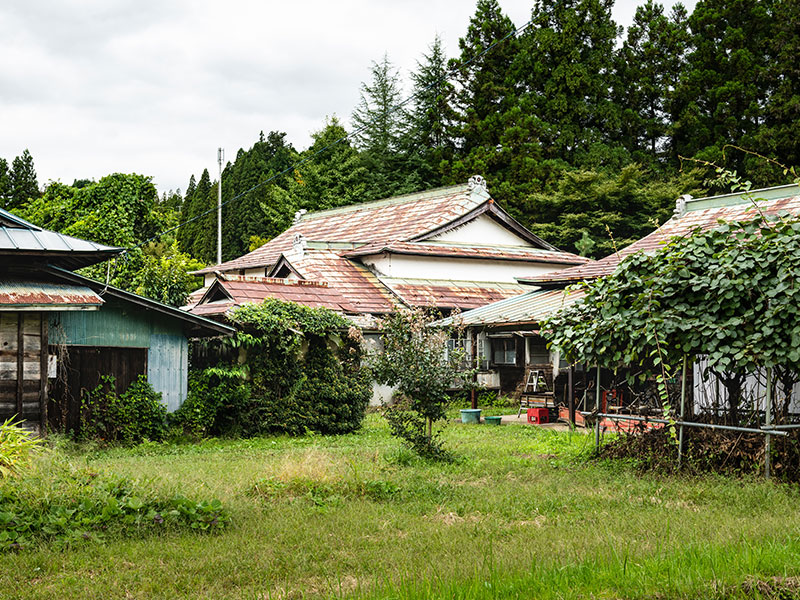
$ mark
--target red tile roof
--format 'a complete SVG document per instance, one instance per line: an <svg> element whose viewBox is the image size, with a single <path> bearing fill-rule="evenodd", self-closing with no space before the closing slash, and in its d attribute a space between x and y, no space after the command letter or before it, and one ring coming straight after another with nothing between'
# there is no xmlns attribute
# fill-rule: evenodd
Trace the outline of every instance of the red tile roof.
<svg viewBox="0 0 800 600"><path fill-rule="evenodd" d="M689 235L696 229L707 230L717 226L720 220L729 221L752 219L757 213L753 203L746 200L742 203L728 206L714 207L697 210L689 210L682 215L673 217L652 233L616 253L594 262L562 270L530 277L519 277L518 279L527 283L555 284L575 282L580 280L597 278L612 273L621 260L627 256L639 251L653 251L666 243L675 236L683 237ZM796 215L800 214L800 195L787 198L758 202L759 210L766 215L773 215L784 211Z"/></svg>
<svg viewBox="0 0 800 600"><path fill-rule="evenodd" d="M235 270L272 265L277 261L282 253L291 250L294 236L300 233L309 240L363 244L394 239L409 239L440 227L464 215L487 201L489 196L470 192L465 184L414 194L306 214L298 222L266 244L246 255L224 263L207 267L197 273Z"/></svg>
<svg viewBox="0 0 800 600"><path fill-rule="evenodd" d="M343 257L340 252L328 250L307 250L301 258L284 257L294 271L306 279L325 282L330 288L334 289L347 299L349 311L355 313L383 314L394 311L398 302L372 272L362 265Z"/></svg>
<svg viewBox="0 0 800 600"><path fill-rule="evenodd" d="M207 297L214 293L215 286L220 286L227 299L208 302L205 297L197 304L189 309L192 314L203 315L222 315L232 308L248 303L259 303L269 298L300 303L312 307L322 307L341 312L359 312L356 308L352 307L339 291L331 288L324 282L268 278L227 276L223 279L218 279L206 292Z"/></svg>
<svg viewBox="0 0 800 600"><path fill-rule="evenodd" d="M540 248L517 246L487 246L441 243L433 243L393 241L372 243L354 250L344 252L343 255L349 257L358 257L379 254L385 252L398 254L419 255L443 257L522 261L577 265L588 263L590 259L568 252L547 250Z"/></svg>

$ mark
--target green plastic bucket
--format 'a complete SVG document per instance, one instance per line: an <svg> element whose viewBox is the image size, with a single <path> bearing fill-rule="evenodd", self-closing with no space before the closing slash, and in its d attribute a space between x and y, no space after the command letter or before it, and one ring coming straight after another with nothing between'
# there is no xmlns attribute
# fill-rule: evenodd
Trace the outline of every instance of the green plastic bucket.
<svg viewBox="0 0 800 600"><path fill-rule="evenodd" d="M488 416L484 418L484 423L488 425L499 426L501 423L502 416Z"/></svg>
<svg viewBox="0 0 800 600"><path fill-rule="evenodd" d="M476 424L480 423L480 419L481 409L463 409L460 411L462 423L469 424Z"/></svg>

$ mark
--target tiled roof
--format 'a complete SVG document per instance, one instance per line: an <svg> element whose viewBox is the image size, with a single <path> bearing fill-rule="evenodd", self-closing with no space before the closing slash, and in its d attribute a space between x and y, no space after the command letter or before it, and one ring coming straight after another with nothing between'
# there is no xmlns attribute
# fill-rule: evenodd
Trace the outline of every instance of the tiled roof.
<svg viewBox="0 0 800 600"><path fill-rule="evenodd" d="M728 195L705 199L697 199L689 202L686 212L679 216L673 217L652 233L616 253L594 262L558 271L530 277L519 277L518 280L528 283L555 284L567 283L604 276L613 272L621 260L627 256L639 251L652 251L667 243L672 237L689 235L696 229L707 230L717 226L720 220L729 221L752 219L757 213L754 204L745 198L738 203L715 207L707 207L713 199L724 203ZM772 215L782 212L787 212L796 215L800 214L800 195L758 202L758 209L766 215ZM755 191L752 196L759 199L759 191ZM693 209L692 202L698 207ZM740 195L729 195L740 198Z"/></svg>
<svg viewBox="0 0 800 600"><path fill-rule="evenodd" d="M517 284L479 282L389 278L381 277L381 281L409 306L469 310L503 299L520 294L525 288Z"/></svg>
<svg viewBox="0 0 800 600"><path fill-rule="evenodd" d="M347 301L349 312L358 313L380 314L392 312L395 308L396 300L372 272L362 265L343 257L340 252L329 250L306 250L302 257L294 258L290 255L284 257L294 271L307 280L322 281L342 295Z"/></svg>
<svg viewBox="0 0 800 600"><path fill-rule="evenodd" d="M269 298L300 303L312 307L323 307L339 312L353 312L354 310L338 290L331 288L324 282L254 277L225 276L224 280L219 278L206 292L206 296L214 295L218 285L225 296L225 300L208 301L204 298L197 304L188 310L193 314L206 316L213 315L222 315L232 308L248 303L259 303Z"/></svg>
<svg viewBox="0 0 800 600"><path fill-rule="evenodd" d="M583 290L570 290L556 289L554 290L535 290L471 310L455 317L451 317L438 321L435 325L449 326L457 323L462 325L471 326L489 325L497 327L538 325L544 318L551 316L554 312L572 304L585 295Z"/></svg>
<svg viewBox="0 0 800 600"><path fill-rule="evenodd" d="M577 265L588 263L590 259L568 252L547 250L540 248L517 246L483 246L479 244L472 245L448 243L433 243L394 241L368 244L357 249L345 252L343 256L352 257L358 257L379 254L385 252L398 254L419 255L445 257L519 261Z"/></svg>
<svg viewBox="0 0 800 600"><path fill-rule="evenodd" d="M306 214L294 225L271 241L250 253L222 264L209 266L197 273L237 270L272 265L278 260L281 254L292 249L292 243L295 236L300 233L309 240L332 242L346 242L362 244L397 239L407 240L438 228L468 213L487 201L489 197L486 193L476 190L470 191L466 184L414 194Z"/></svg>

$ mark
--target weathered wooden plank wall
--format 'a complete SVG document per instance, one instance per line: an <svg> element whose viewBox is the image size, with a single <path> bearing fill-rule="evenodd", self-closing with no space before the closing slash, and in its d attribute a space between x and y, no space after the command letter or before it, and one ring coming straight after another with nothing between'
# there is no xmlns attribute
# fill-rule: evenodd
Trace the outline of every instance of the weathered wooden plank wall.
<svg viewBox="0 0 800 600"><path fill-rule="evenodd" d="M5 312L0 312L0 419L5 420L15 415L39 426L46 414L47 384L47 323L38 312Z"/></svg>

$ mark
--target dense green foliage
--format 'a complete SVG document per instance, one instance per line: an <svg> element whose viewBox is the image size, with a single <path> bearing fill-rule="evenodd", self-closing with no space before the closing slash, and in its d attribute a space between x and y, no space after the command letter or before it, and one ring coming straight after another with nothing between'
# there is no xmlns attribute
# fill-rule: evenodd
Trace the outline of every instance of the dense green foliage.
<svg viewBox="0 0 800 600"><path fill-rule="evenodd" d="M142 374L124 393L116 394L114 377L105 376L95 389L84 393L81 399L81 424L79 437L83 439L92 439L107 442L116 442L131 443L146 440L160 440L164 436L167 411L165 406L161 401L161 395L153 389Z"/></svg>
<svg viewBox="0 0 800 600"><path fill-rule="evenodd" d="M219 501L195 501L180 495L160 497L128 478L95 471L86 467L77 469L62 461L50 459L41 463L35 471L5 483L0 488L0 550L28 550L41 543L72 544L87 540L98 541L109 536L124 537L140 537L147 534L186 528L199 531L209 531L221 529L229 523L230 517Z"/></svg>
<svg viewBox="0 0 800 600"><path fill-rule="evenodd" d="M371 392L368 374L361 366L361 350L358 332L349 321L327 309L307 307L299 304L270 299L261 304L247 304L231 312L230 319L239 331L232 340L220 344L233 344L240 352L191 375L189 398L170 420L192 435L233 434L248 436L269 432L283 432L297 436L308 432L327 433L348 433L360 427Z"/></svg>

